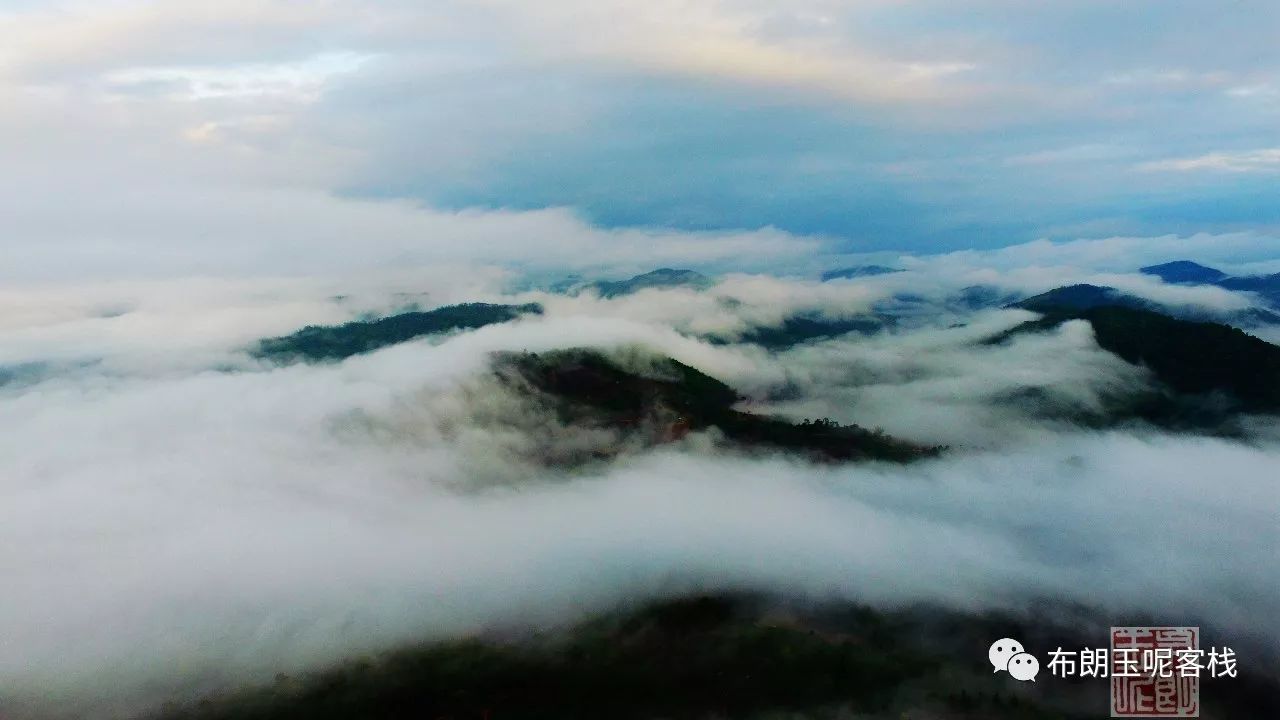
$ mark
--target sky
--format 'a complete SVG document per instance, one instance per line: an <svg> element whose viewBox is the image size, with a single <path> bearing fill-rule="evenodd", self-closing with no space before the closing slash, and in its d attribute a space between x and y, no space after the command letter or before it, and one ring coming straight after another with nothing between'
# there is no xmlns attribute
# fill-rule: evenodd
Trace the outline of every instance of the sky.
<svg viewBox="0 0 1280 720"><path fill-rule="evenodd" d="M772 267L817 255L897 251L933 254L1052 240L1250 235L1273 248L1280 227L1280 50L1280 14L1268 0L1230 2L941 0L631 2L604 0L379 2L258 0L48 2L0 0L0 208L9 282L150 275L280 273L361 266L486 262L520 266L723 265L737 269Z"/></svg>

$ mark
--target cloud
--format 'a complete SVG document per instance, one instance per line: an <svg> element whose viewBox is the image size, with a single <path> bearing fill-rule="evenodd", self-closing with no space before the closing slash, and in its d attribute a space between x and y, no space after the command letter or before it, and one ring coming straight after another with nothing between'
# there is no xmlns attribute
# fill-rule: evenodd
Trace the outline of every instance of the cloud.
<svg viewBox="0 0 1280 720"><path fill-rule="evenodd" d="M1276 69L1256 62L1269 41L1270 13L1252 1L1215 13L1183 4L1136 9L1093 3L1033 12L1009 2L987 2L988 14L970 18L946 3L799 3L780 9L745 0L727 0L690 9L682 3L581 2L379 3L376 9L344 0L307 4L249 0L209 7L188 1L24 4L0 18L13 41L0 51L0 124L14 141L2 149L7 156L40 155L42 172L72 183L80 173L99 174L113 145L124 159L151 158L109 184L190 172L199 177L271 178L333 194L412 199L440 208L539 209L568 206L597 225L712 230L775 227L797 234L836 236L847 249L911 248L922 251L1094 234L1218 233L1275 226L1261 172L1241 173L1232 187L1206 187L1187 172L1142 173L1143 188L1132 185L1134 164L1195 161L1207 136L1231 137L1233 146L1265 148L1275 109L1264 102L1239 113L1240 96L1222 89L1274 86ZM0 169L0 184L24 185L30 170L18 162ZM1174 82L1104 83L1120 76L1198 79ZM1157 140L1140 131L1155 122L1168 129ZM185 144L202 144L210 157L196 161ZM1266 168L1253 160L1227 158L1230 166Z"/></svg>
<svg viewBox="0 0 1280 720"><path fill-rule="evenodd" d="M1209 618L1236 632L1272 636L1262 620L1276 611L1266 538L1275 533L1267 505L1276 450L1218 440L1128 433L1027 435L999 451L963 451L917 466L812 466L783 459L727 457L692 443L570 477L523 463L514 437L485 419L529 411L478 376L491 350L647 343L710 369L743 355L684 339L656 324L552 317L469 333L440 343L410 343L333 366L113 378L79 371L0 399L0 418L10 419L3 445L0 563L11 582L0 604L5 643L0 663L7 712L110 712L220 685L254 680L408 642L466 634L491 626L548 626L626 602L700 589L774 591L802 598L846 598L888 607L925 601L961 609L1019 608L1041 597L1061 597L1116 614L1134 611ZM984 361L960 362L961 345L925 333L811 355L802 364L831 374L881 356L882 372L918 373L900 359L910 355L963 383L988 384L999 374L971 376ZM1062 340L1087 354L1088 332L1067 328L1033 352L1032 341L985 365L1015 376L1083 386L1108 382L1101 373L1072 375ZM898 388L903 404L925 402L907 384ZM507 479L485 490L484 477Z"/></svg>
<svg viewBox="0 0 1280 720"><path fill-rule="evenodd" d="M793 10L764 12L748 3L719 3L694 10L680 3L659 2L640 5L624 2L556 2L535 9L523 3L498 2L517 28L538 30L532 41L554 47L557 54L570 50L680 74L756 83L858 100L936 102L954 90L935 81L974 68L967 62L922 62L875 55L849 36L832 32L831 6L824 3L805 3ZM790 32L777 30L783 24Z"/></svg>
<svg viewBox="0 0 1280 720"><path fill-rule="evenodd" d="M1239 232L1235 233L1150 236L1116 236L1055 241L1042 239L991 250L966 250L938 254L934 259L951 267L990 272L1029 271L1062 273L1057 284L1063 284L1068 277L1090 273L1131 273L1141 267L1177 259L1188 259L1231 272L1248 272L1243 268L1274 260L1274 238L1263 232ZM925 266L931 261L926 257L917 261Z"/></svg>
<svg viewBox="0 0 1280 720"><path fill-rule="evenodd" d="M0 210L8 220L8 232L0 242L14 259L0 273L10 283L204 275L297 275L435 265L494 264L527 268L650 269L656 264L703 265L736 258L749 270L819 250L826 242L769 228L691 232L658 228L600 228L568 208L446 210L399 198L350 197L338 194L334 187L360 163L355 155L298 126L295 101L269 93L265 99L243 94L238 87L221 97L175 103L144 95L135 100L22 95L17 112L0 112L0 142L8 160L0 175Z"/></svg>
<svg viewBox="0 0 1280 720"><path fill-rule="evenodd" d="M765 274L733 273L718 279L709 289L702 291L686 288L648 290L603 300L589 290L574 297L539 293L533 297L553 316L605 317L660 324L690 334L732 339L759 326L777 326L793 315L801 314L843 319L871 312L875 302L891 296L892 288L872 283L822 283L815 280L783 279Z"/></svg>
<svg viewBox="0 0 1280 720"><path fill-rule="evenodd" d="M1266 148L1257 150L1238 152L1215 152L1193 157L1170 159L1144 163L1138 166L1140 170L1151 172L1163 172L1174 171L1178 172L1211 171L1234 173L1259 172L1272 172L1280 170L1280 148Z"/></svg>
<svg viewBox="0 0 1280 720"><path fill-rule="evenodd" d="M243 62L247 54L258 60L307 47L307 34L315 34L332 42L399 49L406 40L437 40L443 31L457 31L516 49L536 64L558 59L607 61L649 70L794 88L840 97L881 101L932 101L946 91L936 80L972 69L971 63L915 57L900 59L870 53L842 32L823 32L831 24L819 2L792 12L763 11L749 3L725 2L694 9L675 3L583 2L564 0L534 6L505 0L491 0L476 6L452 1L425 6L395 2L371 11L342 0L303 6L272 0L247 0L222 7L215 14L197 3L121 3L103 7L72 3L55 12L28 11L8 17L9 24L22 23L24 40L6 49L11 68L26 77L62 72L90 72L129 66ZM814 32L826 37L823 43L812 42Z"/></svg>
<svg viewBox="0 0 1280 720"><path fill-rule="evenodd" d="M405 201L343 198L310 188L198 185L175 182L165 185L92 186L87 197L11 195L0 207L11 220L9 242L24 248L0 273L10 282L208 275L263 275L332 273L346 269L383 270L402 266L465 265L521 266L527 269L570 269L647 268L663 264L704 266L733 258L758 267L815 251L823 242L774 230L686 232L657 229L603 229L589 225L566 208L531 211L439 211Z"/></svg>
<svg viewBox="0 0 1280 720"><path fill-rule="evenodd" d="M1280 458L1272 432L1240 442L1135 429L1092 433L1064 421L1149 387L1147 373L1099 350L1084 322L990 348L977 342L1032 316L1021 311L937 315L896 332L836 339L774 355L752 346L706 343L687 333L738 328L792 312L859 313L904 286L935 299L963 280L924 269L837 284L733 274L704 292L656 289L617 299L500 294L508 276L462 274L443 268L387 274L9 288L0 302L0 365L51 361L44 375L0 390L0 515L0 566L9 582L0 604L0 708L14 717L121 713L400 645L501 627L551 626L629 602L698 590L759 590L806 598L841 598L890 607L924 601L963 610L1020 609L1045 597L1064 598L1116 616L1138 611L1176 618L1204 618L1241 637L1280 643L1260 619L1275 614L1270 469ZM721 378L750 395L747 408L802 417L827 416L953 447L943 458L915 465L816 466L781 457L732 456L701 435L654 452L631 446L619 459L567 474L536 459L575 449L618 449L620 435L563 427L534 402L512 394L485 372L492 352L578 347L669 355ZM453 336L406 343L332 365L271 367L238 353L256 336L418 302L432 304L467 299L545 302L547 314Z"/></svg>
<svg viewBox="0 0 1280 720"><path fill-rule="evenodd" d="M351 53L321 54L301 62L220 67L143 67L116 71L106 74L103 80L116 92L147 92L151 87L172 88L171 99L193 101L232 97L257 98L266 95L281 95L299 102L313 101L319 98L326 84L336 75L355 71L369 57Z"/></svg>
<svg viewBox="0 0 1280 720"><path fill-rule="evenodd" d="M418 305L446 304L495 296L510 277L498 269L438 267L335 276L255 278L190 278L123 282L65 283L13 286L0 291L0 330L6 338L0 346L0 367L49 363L62 366L90 364L103 373L158 375L237 363L236 353L262 338L286 334L308 324L337 324L372 314L383 315Z"/></svg>
<svg viewBox="0 0 1280 720"><path fill-rule="evenodd" d="M1108 409L1151 388L1148 374L1099 349L1086 323L1067 323L1054 333L1017 338L1005 346L987 347L980 342L1034 316L1020 311L1006 311L981 317L962 327L927 327L904 333L845 338L796 348L781 356L782 378L764 376L742 382L760 397L779 396L784 399L754 405L760 412L785 414L796 419L824 417L875 428L928 445L947 445L957 449L1017 447L1062 429L1065 424L1108 415Z"/></svg>
<svg viewBox="0 0 1280 720"><path fill-rule="evenodd" d="M205 4L184 0L159 3L142 0L127 0L112 3L60 2L0 16L0 27L7 27L6 36L14 38L0 54L6 74L26 82L56 82L65 78L88 77L124 68L154 65L200 65L217 63L274 60L313 46L315 32L333 33L354 20L351 6L333 2L299 4L273 0L233 0L212 10Z"/></svg>

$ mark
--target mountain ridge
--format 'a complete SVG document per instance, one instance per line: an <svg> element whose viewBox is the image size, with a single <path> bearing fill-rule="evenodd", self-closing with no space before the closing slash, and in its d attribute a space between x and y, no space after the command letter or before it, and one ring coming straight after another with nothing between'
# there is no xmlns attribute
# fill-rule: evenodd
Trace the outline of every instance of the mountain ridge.
<svg viewBox="0 0 1280 720"><path fill-rule="evenodd" d="M1187 260L1177 260L1166 263L1140 268L1142 273L1159 277L1165 282L1188 285L1211 285L1238 292L1253 292L1264 298L1272 307L1280 309L1280 273L1267 275L1233 276L1216 269Z"/></svg>
<svg viewBox="0 0 1280 720"><path fill-rule="evenodd" d="M711 280L704 275L693 270L668 268L664 267L617 281L600 280L589 283L582 287L580 291L594 290L600 297L606 299L629 295L644 289L655 288L690 287L697 289L704 289L712 284Z"/></svg>
<svg viewBox="0 0 1280 720"><path fill-rule="evenodd" d="M679 439L691 432L717 429L731 446L744 451L779 451L797 454L818 461L842 462L864 460L907 461L937 455L943 448L922 446L854 425L843 425L824 419L796 423L785 419L744 412L733 407L741 398L733 388L717 379L669 357L648 354L644 373L625 366L599 351L579 347L542 353L500 353L495 356L495 374L510 388L538 394L564 424L625 429L632 434L650 431L650 445Z"/></svg>
<svg viewBox="0 0 1280 720"><path fill-rule="evenodd" d="M324 326L307 326L291 334L260 340L250 353L257 358L281 361L336 361L421 337L458 330L467 330L510 321L527 314L542 314L542 305L534 303L519 305L481 303L465 303L440 307L427 311L412 311L369 320L357 320L338 325Z"/></svg>
<svg viewBox="0 0 1280 720"><path fill-rule="evenodd" d="M1280 414L1280 348L1227 324L1179 319L1150 310L1113 305L1083 308L1037 305L1044 317L1021 324L987 340L986 344L998 344L1020 334L1050 330L1069 320L1083 320L1091 323L1098 346L1131 364L1148 368L1163 387L1186 402L1151 405L1137 414L1168 424L1211 424L1224 421L1238 412Z"/></svg>
<svg viewBox="0 0 1280 720"><path fill-rule="evenodd" d="M1200 322L1211 322L1248 327L1276 324L1280 324L1280 314L1265 309L1254 307L1236 311L1213 311L1189 307L1179 307L1175 308L1127 293L1113 287L1081 283L1061 287L1012 303L1006 306L1041 312L1066 309L1081 310L1103 307L1123 307L1154 312L1185 320Z"/></svg>

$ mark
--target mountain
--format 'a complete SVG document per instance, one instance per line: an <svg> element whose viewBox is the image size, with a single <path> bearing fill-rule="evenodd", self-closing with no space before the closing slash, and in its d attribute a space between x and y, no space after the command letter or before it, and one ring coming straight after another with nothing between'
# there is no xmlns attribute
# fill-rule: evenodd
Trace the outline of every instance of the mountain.
<svg viewBox="0 0 1280 720"><path fill-rule="evenodd" d="M1225 272L1185 260L1179 260L1166 263L1139 268L1141 273L1158 277L1166 283L1185 284L1208 284L1215 283L1228 277Z"/></svg>
<svg viewBox="0 0 1280 720"><path fill-rule="evenodd" d="M1242 410L1258 412L1280 412L1280 348L1230 326L1218 323L1186 321L1147 311L1113 307L1088 310L1077 315L1091 323L1100 346L1133 364L1149 367L1162 382L1180 393L1193 394L1223 393L1232 397Z"/></svg>
<svg viewBox="0 0 1280 720"><path fill-rule="evenodd" d="M1142 298L1125 293L1115 288L1085 284L1079 284L1057 288L1012 304L1009 306L1040 312L1059 310L1083 310L1106 307L1122 307L1159 313L1184 320L1222 323L1246 328L1280 323L1280 314L1260 308L1249 308L1237 311L1220 311L1191 307L1170 308Z"/></svg>
<svg viewBox="0 0 1280 720"><path fill-rule="evenodd" d="M878 265L863 265L831 270L826 272L822 273L821 278L822 282L839 279L866 277L902 272L901 269Z"/></svg>
<svg viewBox="0 0 1280 720"><path fill-rule="evenodd" d="M1098 307L1115 306L1143 309L1152 309L1156 306L1148 301L1122 292L1114 288L1087 284L1078 284L1062 287L1013 303L1013 307L1039 312L1047 312L1059 310L1085 310Z"/></svg>
<svg viewBox="0 0 1280 720"><path fill-rule="evenodd" d="M849 602L787 603L754 595L690 595L601 614L581 623L528 637L506 638L490 636L420 646L357 660L315 675L277 676L274 685L212 698L166 711L155 720L598 720L753 718L1005 718L1027 720L1075 720L1021 690L985 677L991 669L977 663L991 638L1013 635L1029 642L1053 633L1057 643L1087 646L1088 636L1048 617L1035 626L1007 616L981 617L934 609L879 611ZM1249 703L1236 702L1234 709L1254 710Z"/></svg>
<svg viewBox="0 0 1280 720"><path fill-rule="evenodd" d="M1252 292L1261 296L1273 307L1280 308L1280 273L1260 276L1229 276L1221 271L1186 260L1180 260L1167 263L1141 268L1142 273L1156 276L1169 283L1186 284L1209 284L1235 291Z"/></svg>
<svg viewBox="0 0 1280 720"><path fill-rule="evenodd" d="M1274 307L1280 308L1280 273L1262 276L1231 277L1213 283L1219 286L1230 290L1256 293L1266 299L1268 303Z"/></svg>
<svg viewBox="0 0 1280 720"><path fill-rule="evenodd" d="M945 305L949 310L961 312L1006 306L1017 301L1020 295L993 286L983 285L974 285L962 288L959 292L947 298Z"/></svg>
<svg viewBox="0 0 1280 720"><path fill-rule="evenodd" d="M707 277L695 271L683 269L660 268L625 280L617 281L598 281L584 285L583 290L594 290L603 298L611 298L625 295L649 288L691 287L697 289L709 287L712 283Z"/></svg>
<svg viewBox="0 0 1280 720"><path fill-rule="evenodd" d="M290 335L262 340L253 352L256 357L287 361L329 361L342 359L427 335L465 329L472 329L512 320L526 314L541 314L542 308L538 304L508 305L480 303L469 303L442 307L423 312L408 312L373 320L351 322L336 326L308 326Z"/></svg>
<svg viewBox="0 0 1280 720"><path fill-rule="evenodd" d="M823 461L881 460L901 462L936 454L941 448L926 448L853 425L843 426L828 420L796 422L734 410L740 396L730 386L678 361L663 357L644 357L642 371L626 366L594 350L576 349L537 354L531 353L498 355L495 359L495 374L515 392L534 393L566 425L615 429L654 444L676 440L690 432L716 428L730 445L741 451L784 451Z"/></svg>
<svg viewBox="0 0 1280 720"><path fill-rule="evenodd" d="M892 321L869 315L861 317L846 319L831 319L807 317L798 315L787 318L778 326L769 327L761 326L747 332L740 337L739 342L757 344L772 350L786 349L811 340L826 339L840 336L853 332L868 334L884 329Z"/></svg>
<svg viewBox="0 0 1280 720"><path fill-rule="evenodd" d="M1038 603L1033 621L1028 613L973 613L930 607L879 610L847 601L818 598L796 603L747 593L688 595L610 611L570 626L517 637L492 632L468 639L411 646L392 653L361 657L315 674L276 676L274 684L207 697L168 709L152 720L599 720L709 720L713 718L815 720L929 718L935 720L1090 720L1104 711L1106 684L1059 681L1051 693L1034 693L992 674L985 650L993 638L1017 637L1029 648L1092 647L1109 620L1098 613L1051 602ZM1242 665L1230 692L1205 693L1205 717L1260 718L1280 716L1280 681L1255 667Z"/></svg>
<svg viewBox="0 0 1280 720"><path fill-rule="evenodd" d="M1280 348L1225 324L1182 320L1148 310L1118 306L1104 306L1083 308L1044 305L1042 300L1035 309L1045 314L1043 318L1023 324L988 341L1000 342L1016 334L1046 330L1072 319L1086 320L1092 325L1098 345L1132 364L1148 368L1162 385L1173 393L1194 401L1201 411L1218 410L1193 418L1187 415L1188 405L1151 407L1146 410L1158 419L1177 424L1183 420L1194 423L1222 417L1232 411L1280 413Z"/></svg>

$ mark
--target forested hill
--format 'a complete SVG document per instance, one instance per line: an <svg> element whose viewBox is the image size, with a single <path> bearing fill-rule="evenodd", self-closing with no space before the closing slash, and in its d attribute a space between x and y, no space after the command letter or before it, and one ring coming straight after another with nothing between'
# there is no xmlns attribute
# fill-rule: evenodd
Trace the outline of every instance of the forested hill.
<svg viewBox="0 0 1280 720"><path fill-rule="evenodd" d="M1215 395L1227 399L1238 411L1280 413L1280 348L1228 325L1178 319L1148 310L1117 306L1090 307L1082 309L1068 307L1039 305L1043 318L1023 324L991 340L996 343L1020 333L1049 329L1071 319L1087 320L1092 326L1099 346L1133 364L1149 368L1164 385L1176 392L1189 395Z"/></svg>
<svg viewBox="0 0 1280 720"><path fill-rule="evenodd" d="M748 451L788 452L823 461L883 460L900 462L937 454L940 448L924 447L853 425L841 425L825 419L796 423L785 419L758 415L733 409L740 397L729 385L670 358L650 358L644 371L633 370L594 350L572 349L539 354L528 353L499 356L495 371L517 390L536 393L557 413L562 422L652 433L654 442L676 439L691 431L717 428L734 447Z"/></svg>
<svg viewBox="0 0 1280 720"><path fill-rule="evenodd" d="M405 648L396 653L358 658L319 674L278 677L272 685L205 698L203 702L170 709L151 720L657 720L706 720L717 718L812 720L930 718L937 720L1084 720L1107 716L1106 684L1072 683L1043 671L1037 687L1017 686L1005 674L993 674L985 650L991 638L1018 637L1032 647L1088 647L1095 639L1086 628L1104 623L1105 618L1083 617L1079 608L1042 604L1036 620L1008 613L969 614L924 606L882 612L847 601L788 603L762 596L721 594L683 597L602 614L578 625L524 638L481 637ZM1226 692L1204 693L1207 718L1272 718L1280 708L1280 683L1264 668L1243 665Z"/></svg>
<svg viewBox="0 0 1280 720"><path fill-rule="evenodd" d="M514 305L479 303L467 303L442 307L427 311L414 311L366 321L356 321L334 326L308 326L292 334L260 341L253 352L258 357L287 361L327 361L338 360L428 335L475 328L513 320L525 314L541 314L542 306L535 304Z"/></svg>

